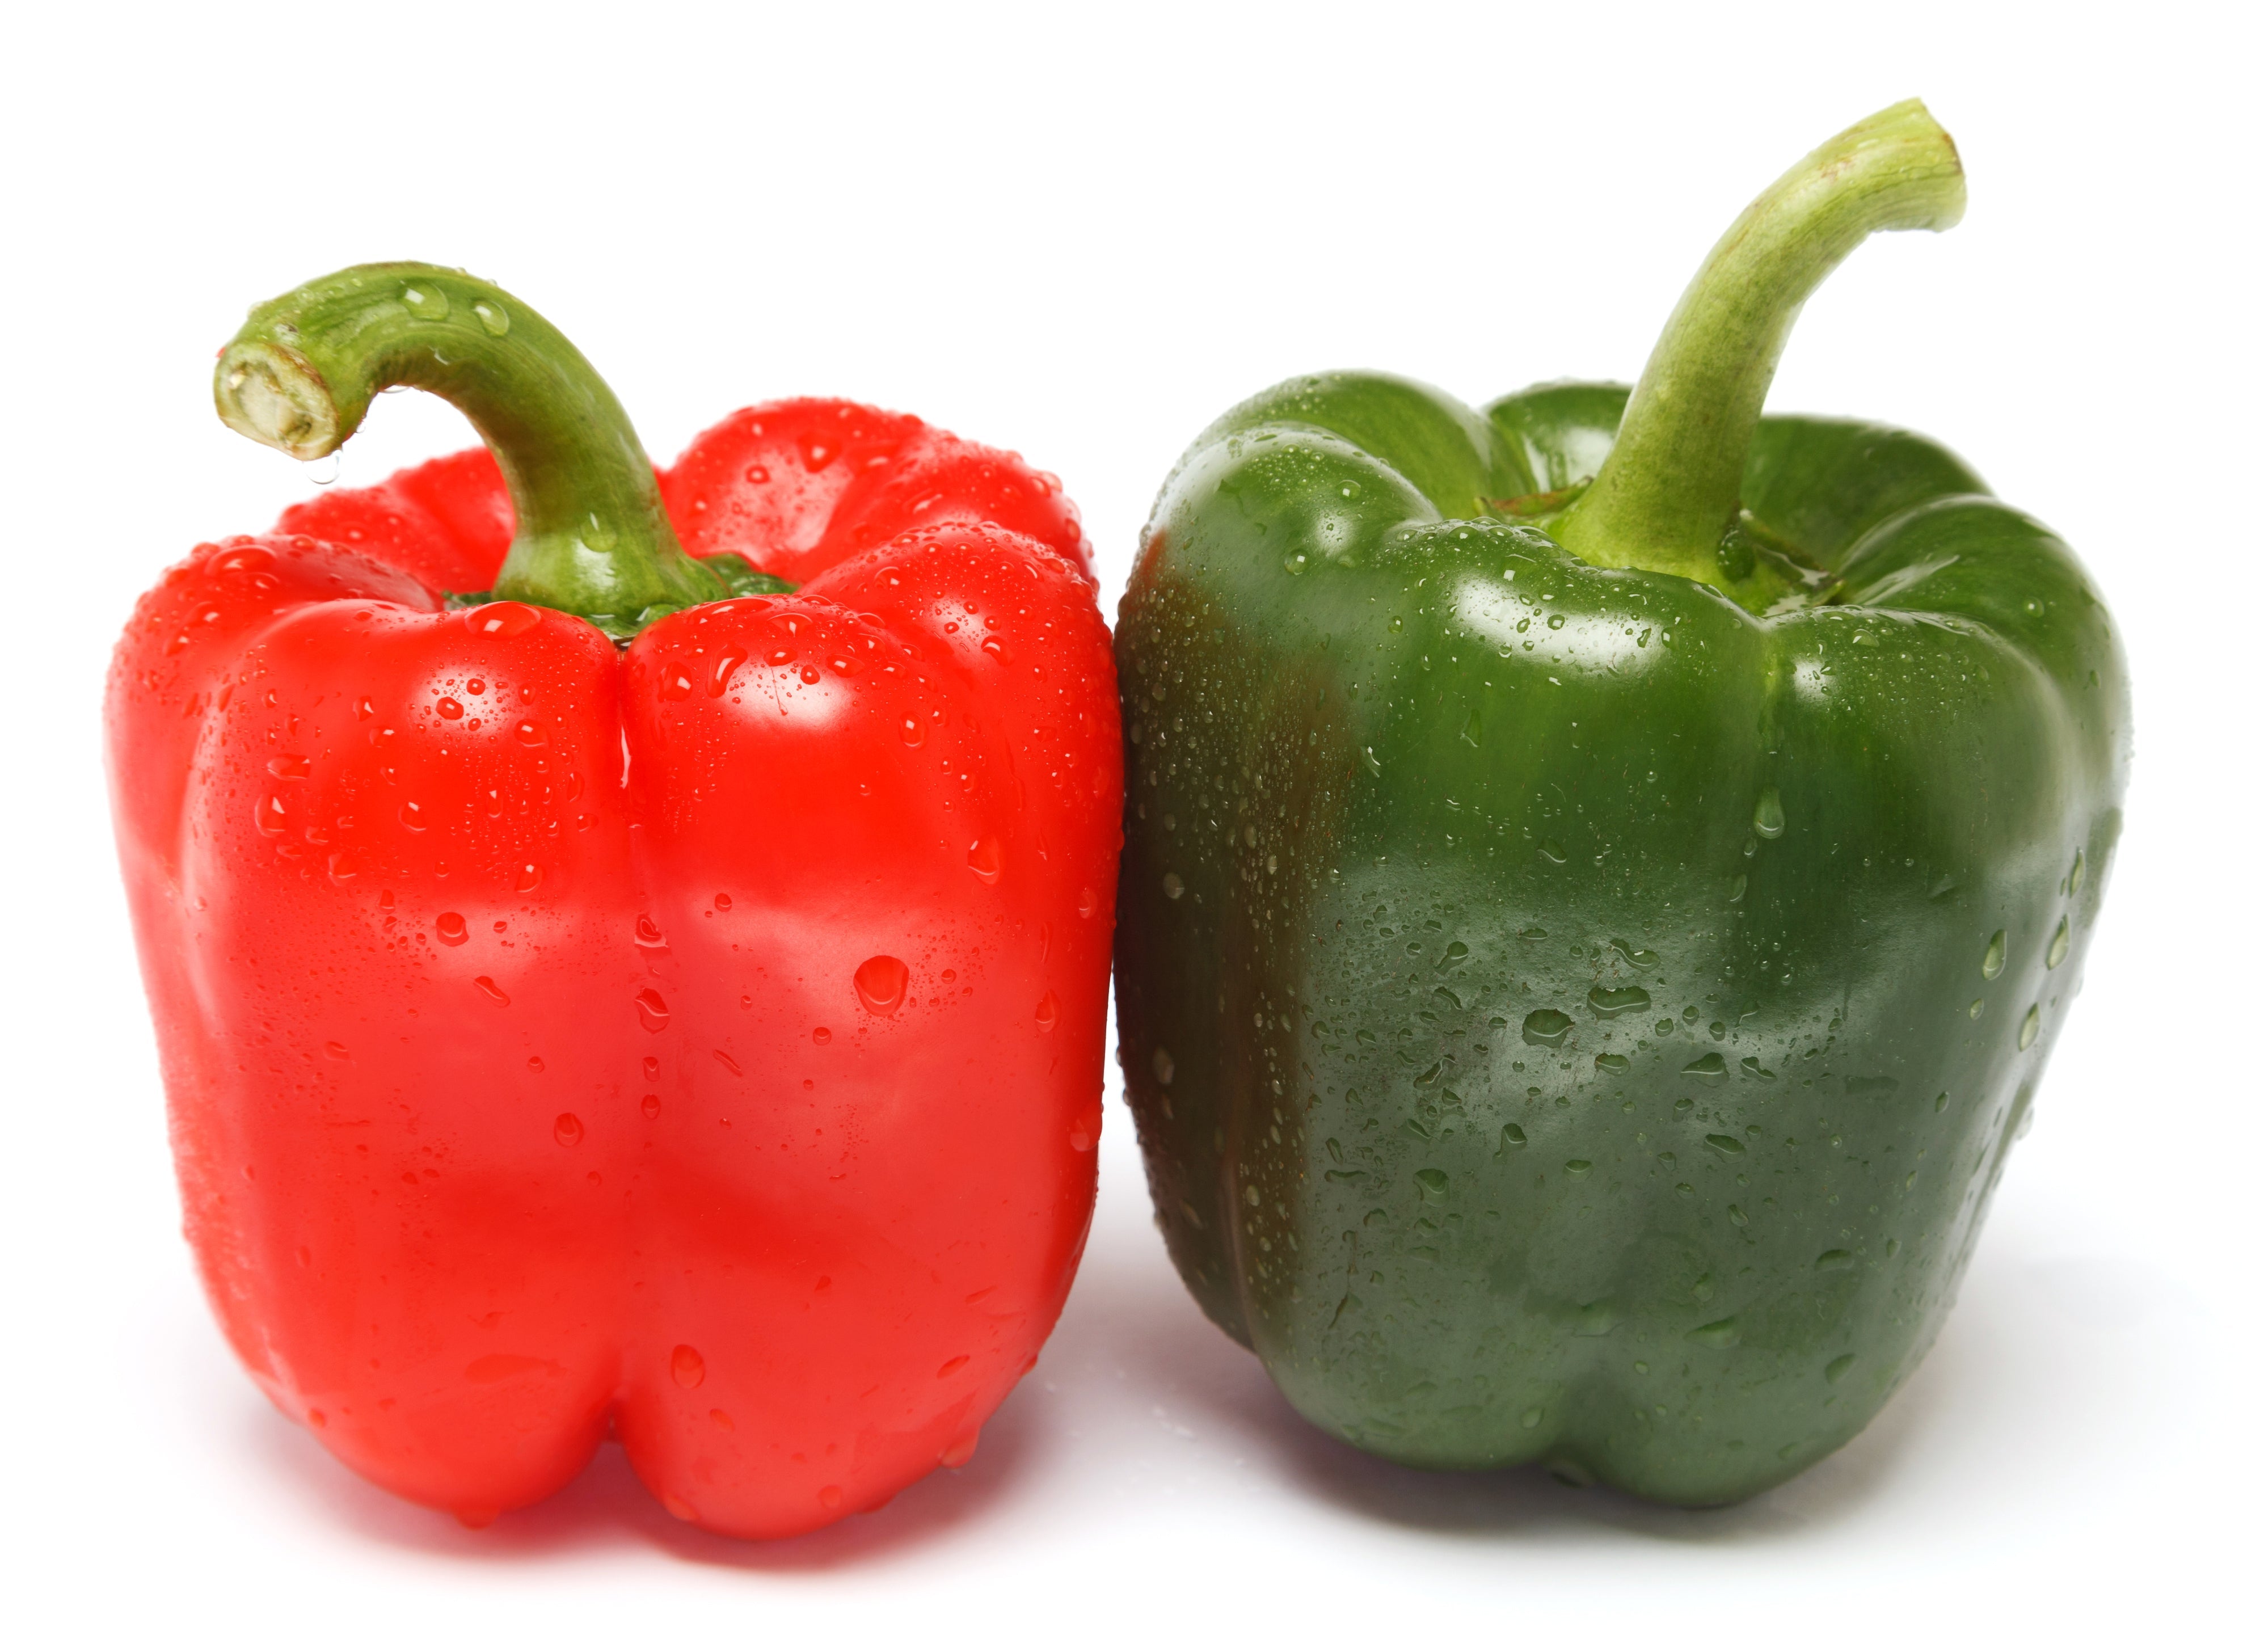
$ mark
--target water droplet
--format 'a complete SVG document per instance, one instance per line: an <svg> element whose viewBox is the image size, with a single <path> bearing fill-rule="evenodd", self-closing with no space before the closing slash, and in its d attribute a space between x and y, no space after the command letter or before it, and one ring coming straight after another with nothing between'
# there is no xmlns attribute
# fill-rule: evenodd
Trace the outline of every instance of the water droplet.
<svg viewBox="0 0 2264 1652"><path fill-rule="evenodd" d="M1689 1341L1714 1349L1729 1349L1738 1345L1742 1337L1736 1320L1734 1315L1701 1327L1687 1334Z"/></svg>
<svg viewBox="0 0 2264 1652"><path fill-rule="evenodd" d="M1855 1264L1855 1259L1852 1253L1844 1250L1834 1249L1824 1251L1817 1258L1814 1264L1816 1270L1821 1272L1835 1272L1852 1268Z"/></svg>
<svg viewBox="0 0 2264 1652"><path fill-rule="evenodd" d="M1051 1032L1059 1020L1059 1008L1056 997L1050 990L1041 996L1035 1008L1035 1019L1041 1032Z"/></svg>
<svg viewBox="0 0 2264 1652"><path fill-rule="evenodd" d="M1825 1375L1827 1382L1836 1384L1847 1374L1854 1363L1854 1355L1846 1354L1834 1359L1825 1367Z"/></svg>
<svg viewBox="0 0 2264 1652"><path fill-rule="evenodd" d="M699 1351L688 1344L678 1344L673 1349L670 1359L671 1374L678 1386L689 1389L701 1386L707 1375L705 1359Z"/></svg>
<svg viewBox="0 0 2264 1652"><path fill-rule="evenodd" d="M541 882L543 875L541 867L536 863L527 862L522 864L515 875L514 887L519 893L531 892Z"/></svg>
<svg viewBox="0 0 2264 1652"><path fill-rule="evenodd" d="M340 1042L330 1041L324 1044L325 1054L331 1059L343 1061L350 1059L350 1054L346 1047Z"/></svg>
<svg viewBox="0 0 2264 1652"><path fill-rule="evenodd" d="M823 1507L830 1511L841 1508L844 1499L844 1493L841 1486L830 1484L822 1488L818 1495L818 1499ZM812 469L819 467L813 464ZM824 450L814 450L822 453Z"/></svg>
<svg viewBox="0 0 2264 1652"><path fill-rule="evenodd" d="M718 655L710 671L708 692L710 698L718 698L727 692L733 674L748 658L745 650L736 644L726 644Z"/></svg>
<svg viewBox="0 0 2264 1652"><path fill-rule="evenodd" d="M2035 1042L2040 1030L2040 1005L2031 1004L2021 1025L2017 1040L2018 1048L2024 1052Z"/></svg>
<svg viewBox="0 0 2264 1652"><path fill-rule="evenodd" d="M1785 818L1778 789L1773 786L1763 789L1758 798L1752 818L1752 830L1763 839L1775 839L1782 834L1785 827Z"/></svg>
<svg viewBox="0 0 2264 1652"><path fill-rule="evenodd" d="M1613 1019L1622 1014L1647 1011L1653 1003L1648 992L1637 985L1610 989L1600 985L1592 989L1588 996L1588 1002L1593 1011L1601 1019Z"/></svg>
<svg viewBox="0 0 2264 1652"><path fill-rule="evenodd" d="M1162 888L1167 898L1175 901L1181 897L1185 887L1183 881L1176 873L1166 873L1162 879Z"/></svg>
<svg viewBox="0 0 2264 1652"><path fill-rule="evenodd" d="M492 301L483 299L472 304L472 312L488 333L497 337L506 335L510 330L511 319L507 311L503 306Z"/></svg>
<svg viewBox="0 0 2264 1652"><path fill-rule="evenodd" d="M1977 1020L1983 1013L1985 1001L1981 998L1977 998L1970 1004L1968 1013L1970 1018Z"/></svg>
<svg viewBox="0 0 2264 1652"><path fill-rule="evenodd" d="M466 611L465 622L475 635L506 639L517 637L543 622L543 610L529 605L509 601L483 605Z"/></svg>
<svg viewBox="0 0 2264 1652"><path fill-rule="evenodd" d="M475 978L475 985L487 996L499 1005L507 1007L511 1001L508 996L490 976L482 975Z"/></svg>
<svg viewBox="0 0 2264 1652"><path fill-rule="evenodd" d="M592 511L587 514L580 536L584 546L591 550L601 553L613 549L618 537L617 530L596 512Z"/></svg>
<svg viewBox="0 0 2264 1652"><path fill-rule="evenodd" d="M986 885L995 885L1000 878L1003 867L1001 850L996 839L979 839L971 845L967 856L967 863L970 870Z"/></svg>
<svg viewBox="0 0 2264 1652"><path fill-rule="evenodd" d="M2067 893L2072 896L2079 891L2084 880L2086 868L2084 852L2079 848L2076 851L2066 881Z"/></svg>
<svg viewBox="0 0 2264 1652"><path fill-rule="evenodd" d="M671 1013L663 996L657 989L647 988L637 993L633 999L642 1025L649 1032L658 1033L670 1024Z"/></svg>
<svg viewBox="0 0 2264 1652"><path fill-rule="evenodd" d="M1285 571L1292 576L1301 575L1306 567L1307 558L1303 553L1294 553L1283 558L1282 566Z"/></svg>
<svg viewBox="0 0 2264 1652"><path fill-rule="evenodd" d="M452 911L440 913L435 920L434 928L437 938L445 944L451 946L461 946L468 937L465 921L460 914Z"/></svg>
<svg viewBox="0 0 2264 1652"><path fill-rule="evenodd" d="M1580 1159L1567 1161L1564 1167L1567 1175L1575 1179L1582 1178L1588 1175L1593 1167L1591 1162Z"/></svg>
<svg viewBox="0 0 2264 1652"><path fill-rule="evenodd" d="M1561 1046L1574 1025L1571 1017L1552 1007L1533 1011L1525 1019L1522 1030L1522 1041L1530 1046L1555 1048Z"/></svg>
<svg viewBox="0 0 2264 1652"><path fill-rule="evenodd" d="M638 946L649 948L664 947L666 944L664 934L656 922L648 915L640 915L635 921L635 939Z"/></svg>
<svg viewBox="0 0 2264 1652"><path fill-rule="evenodd" d="M1629 1062L1627 1057L1616 1054L1606 1053L1595 1056L1594 1064L1600 1070L1615 1075L1622 1074L1629 1070Z"/></svg>
<svg viewBox="0 0 2264 1652"><path fill-rule="evenodd" d="M464 708L460 701L450 696L443 696L436 702L435 710L441 718L450 721L459 720L463 714Z"/></svg>
<svg viewBox="0 0 2264 1652"><path fill-rule="evenodd" d="M2070 927L2067 918L2063 917L2047 947L2045 960L2048 969L2056 969L2065 959L2070 945Z"/></svg>
<svg viewBox="0 0 2264 1652"><path fill-rule="evenodd" d="M1688 1063L1682 1070L1684 1076L1709 1081L1722 1080L1727 1076L1726 1061L1720 1052L1711 1052Z"/></svg>
<svg viewBox="0 0 2264 1652"><path fill-rule="evenodd" d="M2007 941L2006 931L2001 929L1993 933L1987 945L1981 967L1981 972L1985 979L1992 980L2000 975L2005 966Z"/></svg>
<svg viewBox="0 0 2264 1652"><path fill-rule="evenodd" d="M1553 863L1561 865L1565 863L1566 856L1564 850L1555 840L1544 838L1539 845L1539 851L1542 856Z"/></svg>
<svg viewBox="0 0 2264 1652"><path fill-rule="evenodd" d="M446 294L429 284L411 283L404 287L401 295L403 303L417 319L427 322L439 322L446 319L450 312L450 302Z"/></svg>
<svg viewBox="0 0 2264 1652"><path fill-rule="evenodd" d="M672 1517L685 1522L695 1522L698 1517L696 1511L686 1501L672 1492L662 1492L661 1498L664 1507Z"/></svg>
<svg viewBox="0 0 2264 1652"><path fill-rule="evenodd" d="M1502 1126L1496 1157L1503 1152L1521 1149L1527 1145L1527 1136L1520 1127L1513 1123Z"/></svg>
<svg viewBox="0 0 2264 1652"><path fill-rule="evenodd" d="M661 1112L661 1101L658 1095L648 1093L641 1098L640 1110L643 1116L649 1119L657 1119Z"/></svg>
<svg viewBox="0 0 2264 1652"><path fill-rule="evenodd" d="M1748 882L1747 875L1742 873L1736 875L1732 880L1729 895L1729 902L1735 903L1741 902L1746 892Z"/></svg>
<svg viewBox="0 0 2264 1652"><path fill-rule="evenodd" d="M1707 1145L1726 1156L1742 1156L1745 1150L1744 1144L1733 1136L1718 1134L1709 1134L1705 1139Z"/></svg>
<svg viewBox="0 0 2264 1652"><path fill-rule="evenodd" d="M576 1146L583 1140L584 1129L581 1121L572 1112L565 1112L558 1115L554 1124L554 1136L561 1146L570 1148Z"/></svg>
<svg viewBox="0 0 2264 1652"><path fill-rule="evenodd" d="M1414 1178L1424 1198L1429 1200L1442 1200L1448 1191L1449 1178L1445 1171L1433 1168L1426 1168L1415 1172ZM1253 1187L1250 1192L1255 1193Z"/></svg>
<svg viewBox="0 0 2264 1652"><path fill-rule="evenodd" d="M867 1010L874 1014L892 1014L902 1004L908 986L909 972L904 962L890 955L874 955L859 966L853 979L855 990Z"/></svg>
<svg viewBox="0 0 2264 1652"><path fill-rule="evenodd" d="M1151 1058L1151 1069L1159 1083L1167 1086L1172 1083L1175 1070L1175 1063L1168 1050L1159 1046L1153 1051Z"/></svg>

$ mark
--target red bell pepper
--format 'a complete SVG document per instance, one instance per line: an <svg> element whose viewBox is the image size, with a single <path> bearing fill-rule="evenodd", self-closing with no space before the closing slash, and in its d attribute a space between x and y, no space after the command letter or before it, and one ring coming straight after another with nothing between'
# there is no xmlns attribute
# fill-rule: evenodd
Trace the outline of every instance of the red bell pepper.
<svg viewBox="0 0 2264 1652"><path fill-rule="evenodd" d="M475 1524L558 1489L614 1428L642 1479L678 1517L729 1534L787 1535L878 1504L940 1463L958 1464L1052 1328L1080 1253L1092 1204L1121 779L1113 663L1074 511L1051 478L903 417L832 401L773 403L727 417L657 479L618 403L574 348L521 303L456 272L389 264L347 271L260 308L221 358L215 395L232 426L301 458L332 451L387 384L433 389L462 408L490 446L289 511L274 533L200 547L142 598L116 651L106 712L115 821L163 1068L188 1235L225 1332L263 1389L362 1475Z"/></svg>

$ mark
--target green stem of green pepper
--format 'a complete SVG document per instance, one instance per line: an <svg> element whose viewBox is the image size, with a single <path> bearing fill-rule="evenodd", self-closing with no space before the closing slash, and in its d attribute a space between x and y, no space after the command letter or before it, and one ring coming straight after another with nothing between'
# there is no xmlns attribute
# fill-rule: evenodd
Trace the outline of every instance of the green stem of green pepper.
<svg viewBox="0 0 2264 1652"><path fill-rule="evenodd" d="M1736 517L1746 453L1786 340L1805 300L1864 238L1877 230L1951 228L1963 216L1966 187L1955 145L1919 100L1912 99L1882 111L1823 144L1760 196L1716 245L1670 318L1629 402L1615 445L1591 485L1550 527L1559 542L1592 564L1677 574L1702 582L1717 578L1715 549Z"/></svg>
<svg viewBox="0 0 2264 1652"><path fill-rule="evenodd" d="M490 595L578 613L618 635L632 634L643 616L729 595L718 576L684 552L663 508L652 466L620 403L582 354L538 313L491 285L452 270L405 263L359 265L307 285L256 308L219 359L214 390L220 417L237 431L303 460L331 453L356 431L375 392L408 384L442 396L464 412L497 459L516 511L517 534Z"/></svg>

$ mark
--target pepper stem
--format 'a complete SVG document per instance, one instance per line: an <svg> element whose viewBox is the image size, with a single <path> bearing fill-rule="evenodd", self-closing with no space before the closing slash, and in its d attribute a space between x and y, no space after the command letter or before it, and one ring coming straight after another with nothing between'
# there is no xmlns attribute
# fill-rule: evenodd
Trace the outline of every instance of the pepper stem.
<svg viewBox="0 0 2264 1652"><path fill-rule="evenodd" d="M258 307L221 357L214 380L219 416L235 431L303 460L330 454L355 432L376 391L404 384L438 394L464 412L497 460L516 513L516 535L490 595L575 612L619 637L665 612L729 595L718 575L684 553L662 504L652 466L616 398L576 347L533 310L490 284L454 271L406 262L353 266Z"/></svg>
<svg viewBox="0 0 2264 1652"><path fill-rule="evenodd" d="M1672 314L1630 398L1613 447L1591 485L1550 527L1560 543L1589 563L1677 574L1706 583L1716 579L1716 547L1736 517L1746 453L1784 345L1803 304L1828 274L1873 231L1952 228L1963 214L1967 195L1956 146L1919 99L1888 107L1830 140L1785 174L1750 205L1713 250Z"/></svg>

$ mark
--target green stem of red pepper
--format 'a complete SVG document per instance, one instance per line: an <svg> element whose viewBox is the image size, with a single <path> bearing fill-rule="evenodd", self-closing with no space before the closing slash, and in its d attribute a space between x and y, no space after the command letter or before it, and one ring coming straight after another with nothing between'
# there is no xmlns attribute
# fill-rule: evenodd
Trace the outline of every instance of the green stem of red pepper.
<svg viewBox="0 0 2264 1652"><path fill-rule="evenodd" d="M517 534L490 595L561 609L625 636L661 612L729 595L722 578L683 551L660 500L653 467L620 403L582 354L537 312L490 284L454 271L408 263L356 266L304 286L256 308L221 356L214 379L219 415L236 431L304 460L331 453L356 431L374 393L403 384L435 393L462 410L496 455L516 511Z"/></svg>
<svg viewBox="0 0 2264 1652"><path fill-rule="evenodd" d="M1882 111L1823 144L1760 196L1716 244L1668 321L1629 402L1613 448L1592 484L1549 527L1560 542L1591 564L1679 574L1704 583L1717 580L1716 548L1737 515L1746 452L1786 340L1805 300L1840 261L1875 230L1951 228L1963 214L1966 189L1956 147L1919 101L1912 99Z"/></svg>

